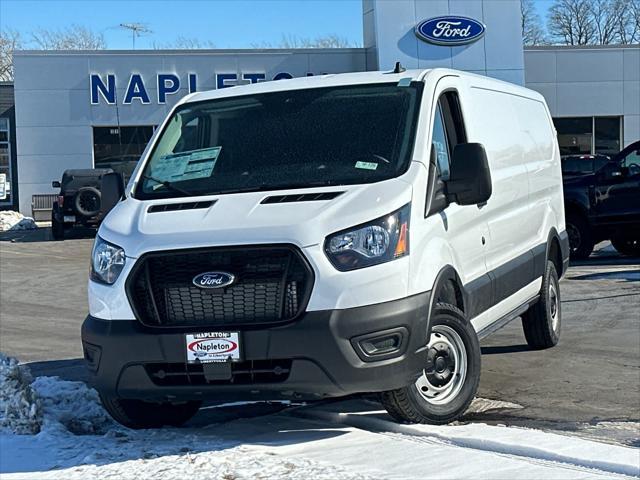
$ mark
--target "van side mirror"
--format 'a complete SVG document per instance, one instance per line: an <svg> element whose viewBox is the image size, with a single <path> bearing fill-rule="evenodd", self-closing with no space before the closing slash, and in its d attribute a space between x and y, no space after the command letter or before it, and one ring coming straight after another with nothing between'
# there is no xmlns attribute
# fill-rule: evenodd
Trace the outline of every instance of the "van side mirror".
<svg viewBox="0 0 640 480"><path fill-rule="evenodd" d="M52 181L52 187L55 188L61 188L61 182L56 180L57 181Z"/></svg>
<svg viewBox="0 0 640 480"><path fill-rule="evenodd" d="M101 180L101 203L100 212L103 217L123 198L125 186L123 177L120 173L114 172L103 174Z"/></svg>
<svg viewBox="0 0 640 480"><path fill-rule="evenodd" d="M490 198L492 191L491 175L485 149L481 143L464 143L455 146L450 167L450 178L447 182L447 195L450 201L463 205L474 205L486 202Z"/></svg>

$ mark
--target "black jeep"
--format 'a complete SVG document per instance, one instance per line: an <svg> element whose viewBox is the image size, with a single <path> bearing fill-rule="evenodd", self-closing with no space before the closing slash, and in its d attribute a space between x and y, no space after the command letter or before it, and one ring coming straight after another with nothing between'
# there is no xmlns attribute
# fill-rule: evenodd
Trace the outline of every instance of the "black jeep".
<svg viewBox="0 0 640 480"><path fill-rule="evenodd" d="M611 158L600 155L588 155L563 157L563 179L566 221L571 251L571 259L586 259L591 253L596 242L609 239L620 254L632 256L640 256L640 141L636 141Z"/></svg>
<svg viewBox="0 0 640 480"><path fill-rule="evenodd" d="M61 181L52 181L53 188L60 188L60 192L52 208L52 234L55 241L64 239L65 230L77 225L82 225L86 227L98 227L104 215L101 212L101 195L100 188L102 176L114 171L110 169L76 169L64 171Z"/></svg>

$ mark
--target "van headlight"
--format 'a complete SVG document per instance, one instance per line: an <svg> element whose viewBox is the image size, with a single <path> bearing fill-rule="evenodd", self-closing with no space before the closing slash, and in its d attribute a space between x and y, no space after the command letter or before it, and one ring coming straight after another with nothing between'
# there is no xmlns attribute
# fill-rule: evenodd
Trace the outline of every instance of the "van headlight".
<svg viewBox="0 0 640 480"><path fill-rule="evenodd" d="M341 271L347 271L387 262L409 254L409 229L410 203L399 210L362 225L341 231L328 236L325 241L325 252L334 267Z"/></svg>
<svg viewBox="0 0 640 480"><path fill-rule="evenodd" d="M111 285L117 280L125 264L126 257L124 250L120 247L105 241L100 236L96 236L92 252L90 279L98 282Z"/></svg>

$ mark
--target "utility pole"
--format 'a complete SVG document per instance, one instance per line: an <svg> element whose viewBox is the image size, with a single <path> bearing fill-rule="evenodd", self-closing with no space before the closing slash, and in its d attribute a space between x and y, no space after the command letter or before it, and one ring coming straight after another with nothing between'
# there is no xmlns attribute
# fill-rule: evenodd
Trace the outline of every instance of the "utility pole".
<svg viewBox="0 0 640 480"><path fill-rule="evenodd" d="M127 30L130 30L132 34L132 47L135 51L135 39L143 34L151 33L153 32L142 23L120 23L120 27Z"/></svg>

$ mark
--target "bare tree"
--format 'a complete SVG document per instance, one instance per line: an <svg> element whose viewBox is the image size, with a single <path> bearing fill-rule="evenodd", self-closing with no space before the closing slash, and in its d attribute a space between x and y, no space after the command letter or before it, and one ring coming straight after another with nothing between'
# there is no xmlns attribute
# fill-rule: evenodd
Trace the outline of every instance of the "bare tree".
<svg viewBox="0 0 640 480"><path fill-rule="evenodd" d="M591 9L591 0L556 0L549 11L548 25L548 29L551 34L562 43L569 45L584 45L592 43L595 37L595 27Z"/></svg>
<svg viewBox="0 0 640 480"><path fill-rule="evenodd" d="M606 44L615 43L616 32L619 22L620 13L619 8L622 2L615 0L592 0L590 10L593 21L594 31L594 43L606 45Z"/></svg>
<svg viewBox="0 0 640 480"><path fill-rule="evenodd" d="M163 49L184 49L188 50L207 49L215 49L216 47L215 43L209 40L203 40L193 37L189 37L179 36L172 42L161 43L154 41L152 44L153 48L158 50Z"/></svg>
<svg viewBox="0 0 640 480"><path fill-rule="evenodd" d="M360 45L356 42L352 42L346 38L335 34L330 34L313 38L301 37L294 35L285 35L283 34L280 41L275 45L269 42L257 43L252 44L252 48L283 48L287 49L302 48L344 48L359 47Z"/></svg>
<svg viewBox="0 0 640 480"><path fill-rule="evenodd" d="M97 50L106 49L107 45L103 34L95 32L86 27L74 24L64 29L57 30L40 28L31 33L31 38L37 49L48 50Z"/></svg>
<svg viewBox="0 0 640 480"><path fill-rule="evenodd" d="M19 32L11 29L2 29L0 32L0 81L13 81L13 52L18 49L22 48L22 41Z"/></svg>
<svg viewBox="0 0 640 480"><path fill-rule="evenodd" d="M534 0L521 0L522 25L523 45L542 45L547 43L546 36L541 19L535 8Z"/></svg>
<svg viewBox="0 0 640 480"><path fill-rule="evenodd" d="M624 44L629 44L640 43L640 0L618 0L621 5L619 14L616 18L616 24L615 33L617 42Z"/></svg>

